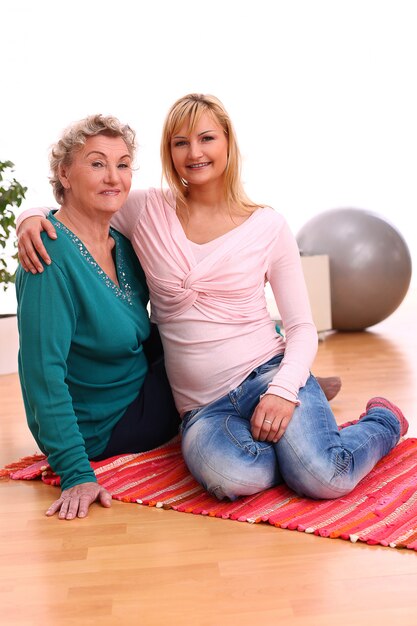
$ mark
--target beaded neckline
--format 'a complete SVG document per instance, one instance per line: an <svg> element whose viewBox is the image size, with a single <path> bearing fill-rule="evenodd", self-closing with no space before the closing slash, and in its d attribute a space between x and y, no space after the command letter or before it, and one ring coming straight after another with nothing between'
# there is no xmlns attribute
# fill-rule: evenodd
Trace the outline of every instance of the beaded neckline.
<svg viewBox="0 0 417 626"><path fill-rule="evenodd" d="M119 279L120 286L117 285L104 271L92 256L81 240L69 229L61 222L55 218L53 214L48 215L52 220L56 228L66 234L78 249L81 255L95 271L97 275L114 294L118 298L133 306L133 290L128 280L127 276L125 259L120 250L118 234L112 227L109 232L115 241L115 246L116 256L115 261L117 274Z"/></svg>

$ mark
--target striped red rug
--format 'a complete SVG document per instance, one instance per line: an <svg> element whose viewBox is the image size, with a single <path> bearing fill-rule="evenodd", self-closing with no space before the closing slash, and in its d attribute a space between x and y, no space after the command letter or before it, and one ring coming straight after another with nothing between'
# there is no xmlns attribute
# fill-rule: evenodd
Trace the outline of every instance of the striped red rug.
<svg viewBox="0 0 417 626"><path fill-rule="evenodd" d="M112 495L114 499L184 512L253 523L265 522L280 528L310 533L323 537L339 538L355 542L360 541L369 544L417 550L417 439L405 439L384 458L373 470L348 496L334 500L317 501L299 497L285 486L275 487L255 495L242 498L234 502L218 500L207 493L193 478L186 467L181 454L179 438L165 445L149 452L121 456L92 464L98 480ZM25 459L4 469L0 476L20 480L40 478L47 484L59 485L59 477L53 473L42 455Z"/></svg>

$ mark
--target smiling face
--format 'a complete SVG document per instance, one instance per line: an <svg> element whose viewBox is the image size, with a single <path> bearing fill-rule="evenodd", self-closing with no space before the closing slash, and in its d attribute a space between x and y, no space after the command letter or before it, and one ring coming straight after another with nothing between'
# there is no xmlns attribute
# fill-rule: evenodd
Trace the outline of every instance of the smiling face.
<svg viewBox="0 0 417 626"><path fill-rule="evenodd" d="M114 137L101 134L87 138L83 146L73 154L71 165L60 167L59 178L65 190L64 207L73 207L91 216L102 214L110 215L118 211L127 198L131 185L132 174L131 165L132 160L124 140L120 137Z"/></svg>
<svg viewBox="0 0 417 626"><path fill-rule="evenodd" d="M176 171L181 178L187 182L188 186L208 184L223 184L223 176L227 165L228 155L228 142L227 137L223 129L213 116L208 113L203 113L196 123L194 128L190 129L187 122L171 137L171 156Z"/></svg>

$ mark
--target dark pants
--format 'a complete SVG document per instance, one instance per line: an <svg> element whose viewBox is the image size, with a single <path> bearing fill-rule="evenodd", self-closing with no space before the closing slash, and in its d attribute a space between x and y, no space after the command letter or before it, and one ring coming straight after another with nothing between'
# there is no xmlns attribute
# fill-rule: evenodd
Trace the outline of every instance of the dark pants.
<svg viewBox="0 0 417 626"><path fill-rule="evenodd" d="M109 441L103 453L94 459L96 461L122 454L146 451L159 446L173 438L178 432L180 421L165 370L163 354L158 334L155 327L152 332L151 337L145 348L149 363L149 370L139 395L129 406L123 416L114 428Z"/></svg>

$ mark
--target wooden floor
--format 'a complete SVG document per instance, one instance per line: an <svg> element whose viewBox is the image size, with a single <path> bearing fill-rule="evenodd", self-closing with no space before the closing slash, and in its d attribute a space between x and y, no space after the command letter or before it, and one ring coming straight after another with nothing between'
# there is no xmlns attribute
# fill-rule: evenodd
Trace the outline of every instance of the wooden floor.
<svg viewBox="0 0 417 626"><path fill-rule="evenodd" d="M34 482L0 482L0 560L0 625L64 625L221 626L225 625L382 626L399 623L403 626L417 626L417 553L323 538L271 527L203 517L115 502L108 511L94 505L87 519L68 522L44 517L43 513L57 494L57 489ZM337 373L343 377L343 389L333 405L338 422L355 418L372 395L385 395L400 405L410 421L410 436L417 436L417 293L412 292L392 316L368 332L349 334L331 334L321 343L314 371L322 375ZM37 451L26 426L17 375L0 376L0 465Z"/></svg>

